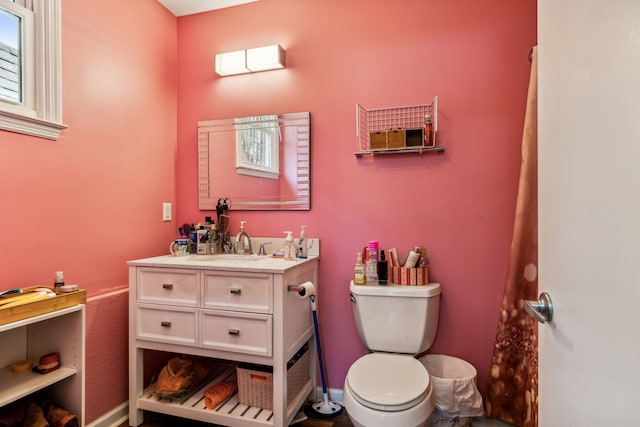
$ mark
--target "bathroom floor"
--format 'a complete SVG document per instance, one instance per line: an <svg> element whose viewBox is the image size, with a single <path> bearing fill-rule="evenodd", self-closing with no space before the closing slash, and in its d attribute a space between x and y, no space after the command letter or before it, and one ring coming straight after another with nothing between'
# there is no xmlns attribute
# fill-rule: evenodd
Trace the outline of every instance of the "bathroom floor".
<svg viewBox="0 0 640 427"><path fill-rule="evenodd" d="M429 420L427 427L512 427L512 425L496 420L491 419L469 418L450 418L434 413ZM204 423L152 413L145 413L145 421L140 427L212 427L211 424ZM345 410L341 414L335 417L323 419L314 418L310 418L294 425L297 427L354 427ZM128 427L128 422L124 422L119 427Z"/></svg>

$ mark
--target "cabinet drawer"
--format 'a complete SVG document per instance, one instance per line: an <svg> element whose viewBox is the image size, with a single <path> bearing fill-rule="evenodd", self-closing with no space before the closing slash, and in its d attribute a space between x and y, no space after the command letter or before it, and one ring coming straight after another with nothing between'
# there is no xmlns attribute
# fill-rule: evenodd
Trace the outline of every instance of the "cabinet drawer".
<svg viewBox="0 0 640 427"><path fill-rule="evenodd" d="M253 274L239 272L229 273L218 272L214 273L204 273L203 308L269 314L273 313L273 291L272 278L270 274L253 273Z"/></svg>
<svg viewBox="0 0 640 427"><path fill-rule="evenodd" d="M138 302L181 306L196 307L198 303L198 275L196 270L158 268L160 269L147 268L138 270L138 288L137 290Z"/></svg>
<svg viewBox="0 0 640 427"><path fill-rule="evenodd" d="M195 308L181 308L177 307L173 308L150 306L142 304L138 304L137 309L137 324L136 337L139 339L193 346L195 346L197 333L196 311Z"/></svg>
<svg viewBox="0 0 640 427"><path fill-rule="evenodd" d="M215 310L203 310L201 317L201 347L246 354L251 354L270 357L272 353L272 315L243 313Z"/></svg>

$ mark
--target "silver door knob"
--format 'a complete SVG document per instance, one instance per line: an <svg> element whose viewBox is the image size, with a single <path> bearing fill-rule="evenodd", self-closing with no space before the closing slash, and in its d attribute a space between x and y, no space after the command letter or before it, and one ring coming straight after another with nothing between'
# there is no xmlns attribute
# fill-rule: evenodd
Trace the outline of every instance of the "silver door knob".
<svg viewBox="0 0 640 427"><path fill-rule="evenodd" d="M553 317L553 305L550 297L548 293L542 292L539 297L538 301L525 300L524 305L526 312L532 317L541 323L545 323L551 321Z"/></svg>

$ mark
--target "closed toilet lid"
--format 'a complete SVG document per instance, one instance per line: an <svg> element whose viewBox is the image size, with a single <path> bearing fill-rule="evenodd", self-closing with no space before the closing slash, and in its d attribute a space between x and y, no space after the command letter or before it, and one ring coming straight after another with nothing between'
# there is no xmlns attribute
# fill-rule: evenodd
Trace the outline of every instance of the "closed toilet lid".
<svg viewBox="0 0 640 427"><path fill-rule="evenodd" d="M402 355L382 353L371 353L357 360L349 369L346 380L348 386L355 400L370 408L385 411L398 411L410 408L422 401L428 394L430 383L428 371L421 362L408 355Z"/></svg>

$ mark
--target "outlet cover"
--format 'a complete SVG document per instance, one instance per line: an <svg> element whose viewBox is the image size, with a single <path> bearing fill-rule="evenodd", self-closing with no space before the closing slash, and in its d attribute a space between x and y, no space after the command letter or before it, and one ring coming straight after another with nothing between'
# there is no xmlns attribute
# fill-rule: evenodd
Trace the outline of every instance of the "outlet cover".
<svg viewBox="0 0 640 427"><path fill-rule="evenodd" d="M172 219L172 203L168 203L166 202L162 204L163 212L162 217L164 222L165 221L171 221Z"/></svg>

